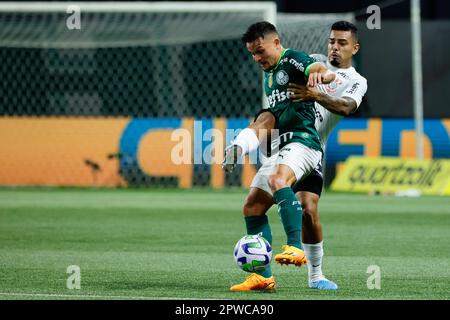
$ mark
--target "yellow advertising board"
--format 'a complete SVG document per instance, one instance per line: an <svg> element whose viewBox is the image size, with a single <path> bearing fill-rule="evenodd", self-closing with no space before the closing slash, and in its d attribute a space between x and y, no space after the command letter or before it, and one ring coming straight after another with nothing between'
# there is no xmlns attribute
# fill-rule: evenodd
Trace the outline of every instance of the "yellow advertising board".
<svg viewBox="0 0 450 320"><path fill-rule="evenodd" d="M354 156L347 159L344 169L340 171L334 180L331 186L331 190L337 191L354 192L371 192L392 193L410 190L416 190L425 195L450 195L450 160L419 160L390 157L364 157Z"/></svg>

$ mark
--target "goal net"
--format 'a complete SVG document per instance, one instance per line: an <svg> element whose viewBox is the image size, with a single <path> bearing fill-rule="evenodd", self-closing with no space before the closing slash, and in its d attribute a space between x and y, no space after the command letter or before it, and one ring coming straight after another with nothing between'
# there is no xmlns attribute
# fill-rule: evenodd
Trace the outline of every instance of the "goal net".
<svg viewBox="0 0 450 320"><path fill-rule="evenodd" d="M231 176L220 173L220 165L205 161L174 165L169 159L175 143L170 132L178 128L185 128L192 134L190 158L202 155L215 138L207 140L203 134L208 130L238 129L245 127L262 104L261 72L239 40L242 34L251 23L267 19L277 25L285 46L311 53L325 53L329 25L344 15L302 15L276 14L275 4L268 2L204 3L86 2L82 3L48 2L2 2L0 7L0 71L2 78L0 85L0 144L5 151L0 158L0 185L169 186L247 186L257 166L239 168Z"/></svg>

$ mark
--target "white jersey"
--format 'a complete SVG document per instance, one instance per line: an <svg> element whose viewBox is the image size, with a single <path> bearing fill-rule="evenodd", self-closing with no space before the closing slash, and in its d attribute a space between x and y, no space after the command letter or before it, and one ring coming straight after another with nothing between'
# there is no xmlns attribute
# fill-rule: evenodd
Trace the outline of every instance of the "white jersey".
<svg viewBox="0 0 450 320"><path fill-rule="evenodd" d="M358 108L367 90L367 80L356 71L354 67L346 68L336 68L327 61L326 64L328 69L336 73L336 78L332 83L319 85L318 87L322 92L334 97L349 97L355 100L357 107ZM333 113L322 106L319 103L315 102L316 116L315 125L320 137L322 147L323 151L330 134L337 124L343 117L343 116Z"/></svg>

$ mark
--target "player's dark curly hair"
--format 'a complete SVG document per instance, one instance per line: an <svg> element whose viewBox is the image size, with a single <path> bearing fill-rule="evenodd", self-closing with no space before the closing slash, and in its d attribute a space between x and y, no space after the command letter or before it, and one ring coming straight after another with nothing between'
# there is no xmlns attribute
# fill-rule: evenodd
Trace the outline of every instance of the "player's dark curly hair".
<svg viewBox="0 0 450 320"><path fill-rule="evenodd" d="M351 31L352 35L354 38L355 42L358 42L358 30L356 26L352 23L347 21L345 21L341 20L343 21L338 21L332 24L331 29L331 30L342 31Z"/></svg>
<svg viewBox="0 0 450 320"><path fill-rule="evenodd" d="M255 40L259 38L263 38L268 34L274 33L278 35L278 33L274 25L266 21L261 21L263 22L259 22L255 23L248 27L247 31L244 33L241 39L244 44L255 41Z"/></svg>

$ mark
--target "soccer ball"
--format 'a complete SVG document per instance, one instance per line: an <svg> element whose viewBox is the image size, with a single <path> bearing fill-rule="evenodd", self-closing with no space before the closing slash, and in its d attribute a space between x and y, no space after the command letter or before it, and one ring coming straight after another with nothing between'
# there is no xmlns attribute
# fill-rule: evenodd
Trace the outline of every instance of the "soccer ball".
<svg viewBox="0 0 450 320"><path fill-rule="evenodd" d="M272 256L272 249L268 241L258 234L259 235L247 235L243 237L239 240L235 246L234 251L234 258L238 266L243 270L247 272L263 271L269 266Z"/></svg>

